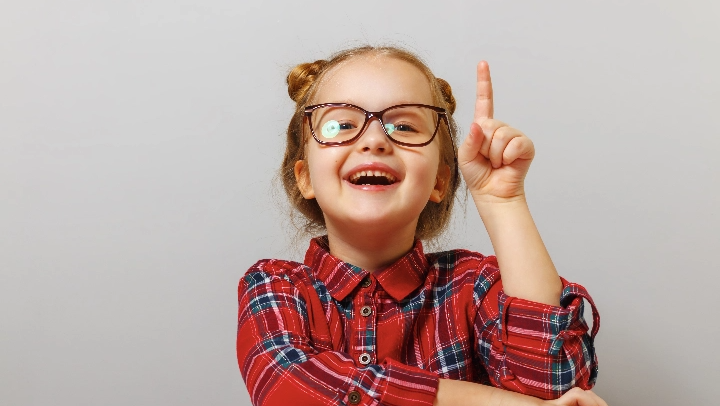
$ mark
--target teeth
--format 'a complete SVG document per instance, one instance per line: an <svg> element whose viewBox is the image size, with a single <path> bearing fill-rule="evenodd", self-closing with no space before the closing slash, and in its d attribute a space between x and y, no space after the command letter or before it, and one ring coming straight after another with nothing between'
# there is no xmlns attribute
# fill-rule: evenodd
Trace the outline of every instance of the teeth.
<svg viewBox="0 0 720 406"><path fill-rule="evenodd" d="M394 183L396 181L395 177L383 171L376 170L374 171L361 171L357 172L349 177L349 180L354 183L361 177L366 176L385 177L390 183Z"/></svg>

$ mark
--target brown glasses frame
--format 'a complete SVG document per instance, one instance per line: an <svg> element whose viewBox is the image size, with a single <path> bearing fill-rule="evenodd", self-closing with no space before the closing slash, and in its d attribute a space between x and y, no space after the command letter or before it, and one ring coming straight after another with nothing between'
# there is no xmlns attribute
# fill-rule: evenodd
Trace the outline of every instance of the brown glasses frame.
<svg viewBox="0 0 720 406"><path fill-rule="evenodd" d="M421 147L430 144L434 139L438 131L441 121L445 122L449 130L449 126L446 109L440 107L422 104L402 104L391 106L383 110L376 112L368 111L356 105L345 103L324 103L320 104L307 106L304 111L313 138L320 144L328 146L334 146L347 145L356 141L364 132L366 128L373 118L377 118L380 123L384 133L391 141L399 145L409 147ZM400 107L421 107L428 108L434 111L438 114L438 120L432 136L427 142L417 144L400 141L394 138L388 133L382 118L385 112ZM336 142L322 141L316 135L312 127L311 116L314 110L322 107L349 107L357 109L365 113L365 120L357 135L350 139L343 141Z"/></svg>

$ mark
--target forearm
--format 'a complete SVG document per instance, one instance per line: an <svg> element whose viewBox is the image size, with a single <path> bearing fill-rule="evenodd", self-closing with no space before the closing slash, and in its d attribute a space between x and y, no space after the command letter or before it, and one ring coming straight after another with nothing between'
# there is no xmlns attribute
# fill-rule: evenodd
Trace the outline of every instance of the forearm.
<svg viewBox="0 0 720 406"><path fill-rule="evenodd" d="M534 397L520 394L489 386L464 381L444 379L440 379L434 406L536 406L541 405L543 401Z"/></svg>
<svg viewBox="0 0 720 406"><path fill-rule="evenodd" d="M551 305L558 306L562 287L562 283L554 266L531 215L526 201L524 197L505 202L489 202L479 197L474 197L476 206L490 237L499 265L504 291L508 295Z"/></svg>

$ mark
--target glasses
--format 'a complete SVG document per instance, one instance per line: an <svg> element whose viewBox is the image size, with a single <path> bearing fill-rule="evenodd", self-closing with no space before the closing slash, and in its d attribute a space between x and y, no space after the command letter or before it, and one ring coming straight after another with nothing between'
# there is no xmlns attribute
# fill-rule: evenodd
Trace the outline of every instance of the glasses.
<svg viewBox="0 0 720 406"><path fill-rule="evenodd" d="M403 104L392 106L378 112L371 112L355 105L344 103L324 103L305 107L305 113L313 137L318 143L329 146L334 146L350 144L358 139L373 118L378 119L387 137L396 144L409 147L421 147L430 144L437 133L441 120L448 125L446 112L444 108L420 104Z"/></svg>

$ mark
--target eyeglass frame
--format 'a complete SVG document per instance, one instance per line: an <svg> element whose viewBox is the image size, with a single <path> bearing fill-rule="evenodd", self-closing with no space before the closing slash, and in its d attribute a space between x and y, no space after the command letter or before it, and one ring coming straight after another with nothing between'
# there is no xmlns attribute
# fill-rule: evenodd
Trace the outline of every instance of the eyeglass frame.
<svg viewBox="0 0 720 406"><path fill-rule="evenodd" d="M407 147L422 147L431 143L437 135L440 126L440 122L444 121L449 131L450 127L447 117L447 112L444 108L435 106L413 103L400 104L391 106L383 110L377 112L373 112L366 110L359 106L347 103L323 103L307 106L304 111L304 116L307 117L308 126L314 139L322 145L331 146L335 146L348 145L353 143L362 136L366 128L373 118L377 118L380 123L384 133L390 140L396 144ZM409 143L397 140L389 134L382 119L385 112L400 107L422 107L431 109L438 114L438 120L433 134L429 140L423 143L417 144ZM314 131L311 118L313 111L323 107L349 107L357 109L365 113L365 120L357 135L345 141L323 141L318 138Z"/></svg>

